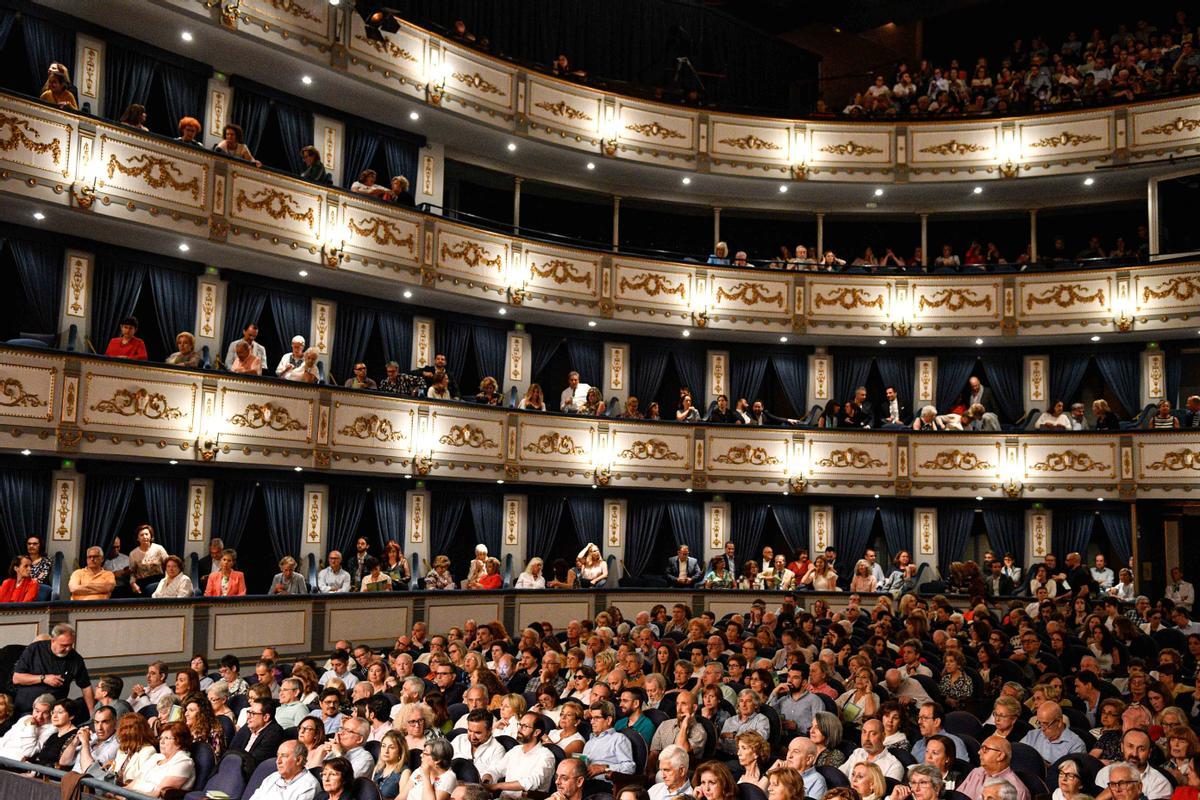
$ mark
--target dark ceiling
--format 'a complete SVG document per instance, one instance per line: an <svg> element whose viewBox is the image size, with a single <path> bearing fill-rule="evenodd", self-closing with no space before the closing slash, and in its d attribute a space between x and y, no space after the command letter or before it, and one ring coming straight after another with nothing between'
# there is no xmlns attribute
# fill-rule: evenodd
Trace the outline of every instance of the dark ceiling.
<svg viewBox="0 0 1200 800"><path fill-rule="evenodd" d="M951 11L985 3L988 0L908 0L902 3L895 0L839 0L835 2L819 3L806 0L705 0L707 6L714 7L767 31L782 33L816 23L828 24L848 32L862 32L891 22L899 24L932 17Z"/></svg>

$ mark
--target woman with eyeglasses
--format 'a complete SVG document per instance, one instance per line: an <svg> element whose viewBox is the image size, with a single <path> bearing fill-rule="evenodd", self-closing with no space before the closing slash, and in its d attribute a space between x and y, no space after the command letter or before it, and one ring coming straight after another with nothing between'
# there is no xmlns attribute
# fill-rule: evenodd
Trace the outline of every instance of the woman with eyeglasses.
<svg viewBox="0 0 1200 800"><path fill-rule="evenodd" d="M41 539L32 536L27 539L27 554L31 561L30 575L37 582L43 584L49 583L52 566L51 560L43 554Z"/></svg>
<svg viewBox="0 0 1200 800"><path fill-rule="evenodd" d="M414 770L406 770L398 791L397 796L410 800L447 800L457 785L457 779L450 767L453 752L450 743L443 738L427 743L421 754L420 766Z"/></svg>
<svg viewBox="0 0 1200 800"><path fill-rule="evenodd" d="M1002 696L997 698L994 703L992 716L993 724L984 726L983 731L986 736L995 735L1011 741L1019 741L1023 735L1017 730L1016 725L1020 718L1021 706L1013 697Z"/></svg>
<svg viewBox="0 0 1200 800"><path fill-rule="evenodd" d="M1080 759L1069 756L1058 762L1057 781L1057 786L1052 795L1052 800L1078 800L1078 798L1092 796L1092 784L1095 777Z"/></svg>
<svg viewBox="0 0 1200 800"><path fill-rule="evenodd" d="M426 743L442 736L433 728L434 714L426 703L411 703L402 705L393 721L393 727L404 739L404 743L408 751L420 751Z"/></svg>
<svg viewBox="0 0 1200 800"><path fill-rule="evenodd" d="M163 797L168 789L190 789L195 779L195 765L190 754L190 749L193 743L192 735L184 723L176 721L167 723L163 726L159 736L159 757L151 767L143 774L139 780L129 785L128 789L155 797Z"/></svg>
<svg viewBox="0 0 1200 800"><path fill-rule="evenodd" d="M583 751L584 740L579 730L579 726L584 714L584 707L579 702L572 700L564 703L560 711L558 727L550 731L546 738L547 742L558 745L569 758Z"/></svg>
<svg viewBox="0 0 1200 800"><path fill-rule="evenodd" d="M1098 715L1099 727L1090 731L1096 742L1089 754L1107 763L1115 760L1119 760L1123 757L1121 742L1123 731L1122 719L1126 706L1124 702L1114 697L1101 701Z"/></svg>

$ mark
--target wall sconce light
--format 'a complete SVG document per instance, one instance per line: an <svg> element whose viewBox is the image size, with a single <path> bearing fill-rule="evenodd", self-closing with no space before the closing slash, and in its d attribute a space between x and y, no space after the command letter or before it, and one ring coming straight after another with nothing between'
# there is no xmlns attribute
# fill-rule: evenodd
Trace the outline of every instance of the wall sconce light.
<svg viewBox="0 0 1200 800"><path fill-rule="evenodd" d="M526 296L526 289L530 275L530 271L522 271L514 259L509 265L506 275L508 301L515 306L521 306Z"/></svg>
<svg viewBox="0 0 1200 800"><path fill-rule="evenodd" d="M442 61L437 61L439 51L432 50L430 56L432 60L429 79L426 84L427 98L430 105L440 106L445 93L446 82L449 76L448 66Z"/></svg>
<svg viewBox="0 0 1200 800"><path fill-rule="evenodd" d="M78 179L72 186L71 192L77 206L84 210L90 210L96 198L96 186L101 170L101 166L97 158L92 158L83 166Z"/></svg>
<svg viewBox="0 0 1200 800"><path fill-rule="evenodd" d="M1017 162L1019 158L1019 150L1016 141L1016 132L1011 130L1004 130L1002 134L1000 153L1003 160L999 166L1000 175L1007 179L1017 177L1020 168Z"/></svg>
<svg viewBox="0 0 1200 800"><path fill-rule="evenodd" d="M801 494L807 489L807 479L802 475L793 475L788 480L788 486L792 494Z"/></svg>
<svg viewBox="0 0 1200 800"><path fill-rule="evenodd" d="M201 461L206 462L212 462L216 458L219 445L219 435L209 434L203 434L197 438L195 445Z"/></svg>
<svg viewBox="0 0 1200 800"><path fill-rule="evenodd" d="M606 486L610 484L611 480L611 465L597 465L593 471L593 479L594 483L600 486Z"/></svg>
<svg viewBox="0 0 1200 800"><path fill-rule="evenodd" d="M911 323L903 317L898 318L893 320L891 324L894 334L898 337L903 337L907 336L911 329Z"/></svg>
<svg viewBox="0 0 1200 800"><path fill-rule="evenodd" d="M347 236L347 231L345 227L335 227L331 229L321 247L322 258L325 265L331 268L337 268L344 256L345 244Z"/></svg>
<svg viewBox="0 0 1200 800"><path fill-rule="evenodd" d="M433 454L434 437L432 432L430 418L426 416L420 416L418 423L418 432L414 443L413 466L414 472L423 476L428 475L434 465Z"/></svg>
<svg viewBox="0 0 1200 800"><path fill-rule="evenodd" d="M616 118L615 111L612 107L605 107L605 119L601 131L601 145L603 153L607 156L611 157L615 156L618 150L619 123Z"/></svg>
<svg viewBox="0 0 1200 800"><path fill-rule="evenodd" d="M1022 483L1014 476L1009 476L1003 483L1002 488L1006 496L1011 499L1017 499L1022 495L1023 489Z"/></svg>
<svg viewBox="0 0 1200 800"><path fill-rule="evenodd" d="M215 7L219 7L221 22L224 26L231 28L236 28L240 12L240 4L241 0L206 0L205 7L210 9Z"/></svg>
<svg viewBox="0 0 1200 800"><path fill-rule="evenodd" d="M696 286L692 308L692 313L694 325L699 328L705 328L709 321L710 310L715 303L713 299L710 295L703 280L698 280Z"/></svg>
<svg viewBox="0 0 1200 800"><path fill-rule="evenodd" d="M800 181L806 179L808 171L808 167L805 162L801 161L792 164L790 169L792 178L793 180Z"/></svg>
<svg viewBox="0 0 1200 800"><path fill-rule="evenodd" d="M1122 284L1120 294L1117 303L1116 315L1114 318L1114 324L1118 332L1130 332L1133 328L1134 322L1133 309L1132 304L1129 300L1126 287Z"/></svg>

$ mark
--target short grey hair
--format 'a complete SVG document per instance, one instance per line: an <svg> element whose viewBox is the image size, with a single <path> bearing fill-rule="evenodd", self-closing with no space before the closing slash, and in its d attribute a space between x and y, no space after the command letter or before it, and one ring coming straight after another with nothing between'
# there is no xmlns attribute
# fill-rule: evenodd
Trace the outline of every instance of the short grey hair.
<svg viewBox="0 0 1200 800"><path fill-rule="evenodd" d="M689 757L687 752L682 748L675 744L671 744L662 750L659 756L659 762L677 767L681 766L686 768L689 762Z"/></svg>
<svg viewBox="0 0 1200 800"><path fill-rule="evenodd" d="M1108 770L1109 780L1111 781L1112 773L1118 769L1122 768L1128 770L1130 776L1130 780L1136 781L1138 784L1142 784L1142 775L1139 769L1132 764L1126 761L1110 763ZM1003 797L1002 800L1008 800L1008 797Z"/></svg>
<svg viewBox="0 0 1200 800"><path fill-rule="evenodd" d="M921 775L930 779L932 786L934 796L939 796L943 790L944 782L940 770L934 766L926 764L918 764L910 769L908 774L910 781L912 776L917 775Z"/></svg>
<svg viewBox="0 0 1200 800"><path fill-rule="evenodd" d="M56 697L50 693L45 693L38 696L34 701L32 705L35 706L43 705L52 707L57 701Z"/></svg>
<svg viewBox="0 0 1200 800"><path fill-rule="evenodd" d="M927 416L936 417L938 413L936 406L931 405L926 405L921 408L920 415L923 418Z"/></svg>
<svg viewBox="0 0 1200 800"><path fill-rule="evenodd" d="M1019 796L1017 789L1007 780L993 777L986 780L984 784L985 787L994 786L999 788L999 800L1018 800ZM1140 775L1138 779L1140 783Z"/></svg>
<svg viewBox="0 0 1200 800"><path fill-rule="evenodd" d="M406 678L402 685L402 688L407 689L415 689L420 697L425 693L425 684L423 680L415 676L411 676Z"/></svg>
<svg viewBox="0 0 1200 800"><path fill-rule="evenodd" d="M305 745L297 740L291 740L292 750L291 754L293 758L296 758L302 761L306 759L308 753L307 748Z"/></svg>
<svg viewBox="0 0 1200 800"><path fill-rule="evenodd" d="M57 638L62 635L69 634L74 637L77 634L75 628L71 625L67 623L57 623L52 629L50 634L52 639Z"/></svg>

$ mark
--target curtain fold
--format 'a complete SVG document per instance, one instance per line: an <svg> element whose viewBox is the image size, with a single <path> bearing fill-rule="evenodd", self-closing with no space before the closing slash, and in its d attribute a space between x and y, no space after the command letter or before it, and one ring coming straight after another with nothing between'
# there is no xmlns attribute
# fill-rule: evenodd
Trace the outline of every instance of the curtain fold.
<svg viewBox="0 0 1200 800"><path fill-rule="evenodd" d="M191 116L202 120L204 115L204 97L207 80L191 71L160 61L157 66L157 72L165 100L165 113L173 128L183 116ZM203 129L197 138L203 140Z"/></svg>
<svg viewBox="0 0 1200 800"><path fill-rule="evenodd" d="M39 95L45 81L49 65L55 61L67 67L70 75L75 76L75 33L28 13L22 13L22 30L31 77L31 85L37 87Z"/></svg>
<svg viewBox="0 0 1200 800"><path fill-rule="evenodd" d="M3 50L7 43L10 34L16 19L16 14L15 10L9 9L0 9L0 50Z"/></svg>
<svg viewBox="0 0 1200 800"><path fill-rule="evenodd" d="M1007 553L1013 554L1016 565L1025 565L1025 516L1023 510L1006 508L1000 509L984 509L983 516L990 547L1000 559Z"/></svg>
<svg viewBox="0 0 1200 800"><path fill-rule="evenodd" d="M674 350L673 354L674 364L681 381L690 388L694 405L702 415L706 412L708 400L706 396L706 371L705 367L706 353L702 351L684 350Z"/></svg>
<svg viewBox="0 0 1200 800"><path fill-rule="evenodd" d="M1024 414L1023 400L1023 359L1020 355L997 354L988 356L982 359L983 368L988 380L989 385L996 398L998 409L987 409L995 412L1002 418L1015 421Z"/></svg>
<svg viewBox="0 0 1200 800"><path fill-rule="evenodd" d="M447 372L453 383L459 384L462 376L463 366L471 344L473 326L467 323L451 321L439 321L435 326L435 353L446 355L447 365Z"/></svg>
<svg viewBox="0 0 1200 800"><path fill-rule="evenodd" d="M631 576L644 576L650 574L657 574L661 566L648 563L653 552L657 533L665 509L662 503L637 503L629 505L626 522L625 566Z"/></svg>
<svg viewBox="0 0 1200 800"><path fill-rule="evenodd" d="M735 544L735 552L741 553L744 560L759 560L762 533L770 507L766 502L734 502L731 507L731 521L732 539ZM742 574L740 565L738 565L738 575Z"/></svg>
<svg viewBox="0 0 1200 800"><path fill-rule="evenodd" d="M381 552L387 541L392 540L402 543L406 541L405 533L406 493L402 489L386 486L374 486L371 493L377 526L377 539L372 544L377 551ZM354 542L350 541L347 546Z"/></svg>
<svg viewBox="0 0 1200 800"><path fill-rule="evenodd" d="M80 564L86 563L86 549L97 545L106 553L113 540L117 535L134 490L135 480L130 476L89 473L86 477L84 501L83 527L80 544Z"/></svg>
<svg viewBox="0 0 1200 800"><path fill-rule="evenodd" d="M244 136L243 142L253 154L258 151L271 109L271 104L268 99L242 86L237 86L233 93L232 109L227 121L241 125Z"/></svg>
<svg viewBox="0 0 1200 800"><path fill-rule="evenodd" d="M267 300L266 293L254 287L230 281L227 287L223 326L223 348L218 356L223 358L225 351L231 343L242 337L245 327L251 323L258 324L263 312ZM264 369L270 369L269 365L264 365ZM337 316L341 317L341 307ZM232 365L225 364L226 369Z"/></svg>
<svg viewBox="0 0 1200 800"><path fill-rule="evenodd" d="M1170 351L1165 359L1166 367L1166 399L1171 403L1173 407L1180 408L1184 405L1180 397L1180 391L1182 376L1182 354L1177 350Z"/></svg>
<svg viewBox="0 0 1200 800"><path fill-rule="evenodd" d="M1132 542L1133 532L1129 509L1123 506L1113 509L1107 508L1099 512L1099 518L1107 537L1118 557L1119 564L1123 565L1127 564L1132 556Z"/></svg>
<svg viewBox="0 0 1200 800"><path fill-rule="evenodd" d="M597 341L567 337L565 341L568 355L573 369L580 373L582 381L595 387L602 392L605 382L603 378L603 367L602 344ZM602 397L607 402L610 398Z"/></svg>
<svg viewBox="0 0 1200 800"><path fill-rule="evenodd" d="M166 353L172 353L176 350L175 339L178 333L184 331L192 331L195 319L197 282L194 275L177 270L167 268L148 266L146 270L150 280L150 286L158 319L160 343Z"/></svg>
<svg viewBox="0 0 1200 800"><path fill-rule="evenodd" d="M267 292L276 334L281 345L290 351L292 337L302 335L306 341L310 340L312 303L310 298L284 291L272 289ZM274 365L264 365L264 370L269 369Z"/></svg>
<svg viewBox="0 0 1200 800"><path fill-rule="evenodd" d="M566 498L576 532L577 542L581 549L589 543L595 543L599 548L604 549L603 522L603 498L586 495L571 495Z"/></svg>
<svg viewBox="0 0 1200 800"><path fill-rule="evenodd" d="M226 547L235 549L240 545L258 487L250 480L240 479L216 480L214 487L212 536L223 540Z"/></svg>
<svg viewBox="0 0 1200 800"><path fill-rule="evenodd" d="M909 405L911 411L911 402L914 385L914 362L912 356L898 355L877 355L874 360L884 386L893 386L902 405Z"/></svg>
<svg viewBox="0 0 1200 800"><path fill-rule="evenodd" d="M285 556L299 558L303 536L304 490L303 484L290 482L262 481L261 487L268 525L267 527L276 561L280 560Z"/></svg>
<svg viewBox="0 0 1200 800"><path fill-rule="evenodd" d="M353 125L345 125L345 145L343 161L343 185L348 188L359 179L360 173L371 165L380 146L382 138L378 133L365 130ZM380 176L378 183L386 185L389 176Z"/></svg>
<svg viewBox="0 0 1200 800"><path fill-rule="evenodd" d="M352 376L354 363L361 359L366 350L374 328L375 314L374 310L348 303L339 303L335 317L335 340L337 344L332 359L332 372L326 378L332 383L340 384ZM286 341L290 341L290 335Z"/></svg>
<svg viewBox="0 0 1200 800"><path fill-rule="evenodd" d="M122 319L132 314L140 296L146 270L146 265L132 262L118 263L112 255L101 254L96 260L92 293L91 339L97 351L102 353L110 338L119 334L119 324Z"/></svg>
<svg viewBox="0 0 1200 800"><path fill-rule="evenodd" d="M537 494L528 496L528 506L529 518L527 544L525 556L525 562L536 556L546 557L557 534L563 506L563 499L562 495L544 494Z"/></svg>
<svg viewBox="0 0 1200 800"><path fill-rule="evenodd" d="M484 544L488 549L489 554L498 558L501 550L503 519L503 498L500 494L475 492L469 496L469 507L479 543Z"/></svg>
<svg viewBox="0 0 1200 800"><path fill-rule="evenodd" d="M326 553L336 550L346 554L353 546L366 505L366 498L375 494L380 490L374 490L369 494L356 485L334 484L330 486L329 498L330 506Z"/></svg>
<svg viewBox="0 0 1200 800"><path fill-rule="evenodd" d="M1123 352L1109 353L1097 352L1094 358L1107 386L1111 389L1119 403L1123 406L1129 418L1137 416L1142 409L1140 402L1140 354L1136 352Z"/></svg>
<svg viewBox="0 0 1200 800"><path fill-rule="evenodd" d="M304 171L306 166L300 153L301 148L313 143L314 126L312 112L276 101L273 105L276 123L284 146L290 172L297 175Z"/></svg>
<svg viewBox="0 0 1200 800"><path fill-rule="evenodd" d="M785 503L771 503L772 512L788 546L790 551L787 555L789 563L799 550L809 548L809 524L810 520L809 507L803 504L783 502Z"/></svg>
<svg viewBox="0 0 1200 800"><path fill-rule="evenodd" d="M1051 353L1050 361L1049 385L1046 406L1051 409L1054 401L1061 399L1066 404L1068 413L1071 404L1077 396L1091 358L1088 354L1068 351Z"/></svg>
<svg viewBox="0 0 1200 800"><path fill-rule="evenodd" d="M888 552L888 561L894 560L901 551L908 551L912 556L913 528L913 515L912 508L908 506L892 505L881 505L879 509L880 519ZM886 563L883 558L879 558L879 563Z"/></svg>
<svg viewBox="0 0 1200 800"><path fill-rule="evenodd" d="M472 340L474 344L474 355L477 369L481 378L489 376L497 380L499 389L503 390L506 376L505 365L507 346L507 336L504 330L485 325L475 325L472 334Z"/></svg>
<svg viewBox="0 0 1200 800"><path fill-rule="evenodd" d="M390 311L376 314L376 323L379 329L385 360L397 362L402 373L423 365L412 364L412 317L406 313Z"/></svg>
<svg viewBox="0 0 1200 800"><path fill-rule="evenodd" d="M704 533L703 506L698 502L683 500L672 500L663 504L666 508L674 534L676 547L687 544L691 552L699 554L704 553Z"/></svg>
<svg viewBox="0 0 1200 800"><path fill-rule="evenodd" d="M939 414L948 413L956 398L961 394L966 399L966 385L977 360L977 356L950 355L939 357L937 365L936 384L937 407ZM913 408L914 415L919 414L919 409Z"/></svg>
<svg viewBox="0 0 1200 800"><path fill-rule="evenodd" d="M27 306L32 313L38 327L37 333L49 333L58 331L60 303L62 296L62 278L64 259L64 248L60 245L16 239L8 239L7 243L13 256Z"/></svg>
<svg viewBox="0 0 1200 800"><path fill-rule="evenodd" d="M739 398L746 397L752 404L760 392L770 356L762 352L746 350L731 355L729 373L729 391L730 407L734 406Z"/></svg>
<svg viewBox="0 0 1200 800"><path fill-rule="evenodd" d="M50 498L52 490L51 473L45 469L0 469L0 528L9 552L13 554L25 554L27 538L33 536L44 541L46 524L50 514Z"/></svg>
<svg viewBox="0 0 1200 800"><path fill-rule="evenodd" d="M865 385L869 376L872 362L872 356L854 355L841 349L834 356L834 397L839 403L852 399L855 391L860 386Z"/></svg>
<svg viewBox="0 0 1200 800"><path fill-rule="evenodd" d="M971 507L951 506L940 506L937 513L938 529L938 544L939 570L943 576L948 576L950 563L964 559L974 519L974 511Z"/></svg>
<svg viewBox="0 0 1200 800"><path fill-rule="evenodd" d="M642 346L633 351L633 394L640 398L640 409L644 415L657 395L663 380L670 351L656 346Z"/></svg>
<svg viewBox="0 0 1200 800"><path fill-rule="evenodd" d="M806 395L807 385L807 357L800 353L789 353L771 355L771 363L780 386L792 405L796 418L803 418L808 412ZM777 415L780 410L773 410Z"/></svg>
<svg viewBox="0 0 1200 800"><path fill-rule="evenodd" d="M853 505L843 507L837 507L834 512L835 531L833 542L838 554L837 569L840 583L842 577L851 576L853 566L861 557L869 542L876 515L876 507Z"/></svg>
<svg viewBox="0 0 1200 800"><path fill-rule="evenodd" d="M104 67L104 116L117 121L129 105L135 103L147 106L151 86L158 65L158 61L138 51L108 42L105 50Z"/></svg>
<svg viewBox="0 0 1200 800"><path fill-rule="evenodd" d="M389 177L403 176L407 178L409 182L410 190L415 197L417 184L417 170L419 149L415 144L388 137L383 140L385 157L389 172Z"/></svg>
<svg viewBox="0 0 1200 800"><path fill-rule="evenodd" d="M532 337L532 370L531 374L535 381L546 368L564 342L563 337L549 334L535 333Z"/></svg>
<svg viewBox="0 0 1200 800"><path fill-rule="evenodd" d="M1070 552L1086 553L1092 536L1096 516L1095 512L1079 509L1064 508L1055 510L1053 516L1052 551L1062 560Z"/></svg>
<svg viewBox="0 0 1200 800"><path fill-rule="evenodd" d="M186 534L186 519L188 496L188 485L186 479L178 478L144 478L141 482L147 513L147 522L154 527L156 541L164 547L168 553L182 556L185 548Z"/></svg>

